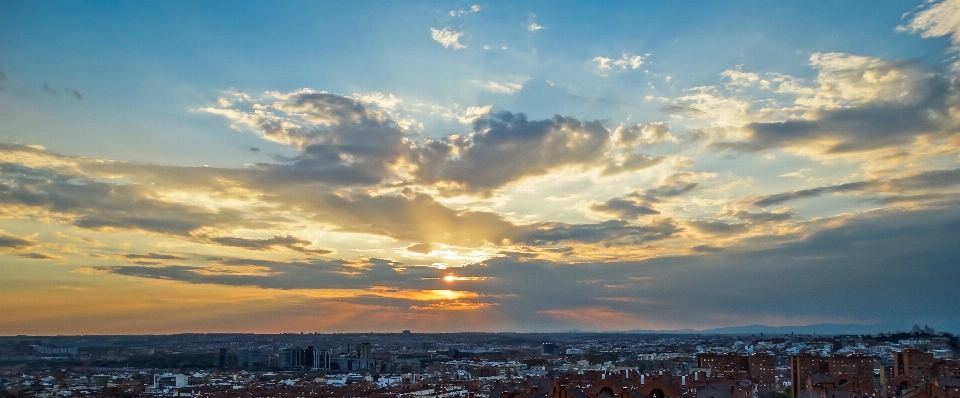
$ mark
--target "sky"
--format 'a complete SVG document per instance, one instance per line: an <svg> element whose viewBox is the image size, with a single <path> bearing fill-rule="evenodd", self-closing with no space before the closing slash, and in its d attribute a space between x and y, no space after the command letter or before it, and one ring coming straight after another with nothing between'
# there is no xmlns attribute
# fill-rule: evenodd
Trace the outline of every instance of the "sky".
<svg viewBox="0 0 960 398"><path fill-rule="evenodd" d="M476 2L0 1L0 335L220 332L526 332L702 329L750 325L924 325L960 333L960 0L809 1Z"/></svg>

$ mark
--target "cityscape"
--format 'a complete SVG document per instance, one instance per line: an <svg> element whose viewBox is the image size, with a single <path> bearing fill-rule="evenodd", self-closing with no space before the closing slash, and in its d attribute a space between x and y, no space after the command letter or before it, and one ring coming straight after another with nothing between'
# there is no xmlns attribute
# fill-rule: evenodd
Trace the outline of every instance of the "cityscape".
<svg viewBox="0 0 960 398"><path fill-rule="evenodd" d="M0 0L0 397L571 398L960 398L960 0L783 1L703 0L607 1L467 0Z"/></svg>
<svg viewBox="0 0 960 398"><path fill-rule="evenodd" d="M0 395L7 397L144 397L148 396L255 397L552 398L948 398L960 397L960 366L957 336L916 325L911 331L873 335L655 334L572 332L568 333L467 333L423 334L405 330L399 333L298 333L269 335L247 334L180 334L176 335L0 337Z"/></svg>

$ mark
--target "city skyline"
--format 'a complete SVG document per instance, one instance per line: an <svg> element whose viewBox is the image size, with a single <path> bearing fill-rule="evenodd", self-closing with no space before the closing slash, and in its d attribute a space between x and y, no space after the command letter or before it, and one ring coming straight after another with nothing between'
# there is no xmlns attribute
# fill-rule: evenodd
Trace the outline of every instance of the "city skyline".
<svg viewBox="0 0 960 398"><path fill-rule="evenodd" d="M526 2L327 3L323 2L0 2L0 314L0 335L220 332L382 332L696 330L743 326L864 325L929 325L938 330L960 331L960 306L955 306L960 270L960 0L871 3L642 2L604 5Z"/></svg>

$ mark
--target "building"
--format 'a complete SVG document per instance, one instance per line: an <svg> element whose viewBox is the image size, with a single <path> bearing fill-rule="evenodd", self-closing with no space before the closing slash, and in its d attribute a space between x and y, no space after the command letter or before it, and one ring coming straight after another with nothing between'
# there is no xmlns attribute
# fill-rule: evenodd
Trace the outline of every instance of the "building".
<svg viewBox="0 0 960 398"><path fill-rule="evenodd" d="M282 350L281 355L281 367L288 369L303 370L320 370L324 371L331 370L331 361L329 353L327 351L316 349L311 345L306 348L290 348Z"/></svg>
<svg viewBox="0 0 960 398"><path fill-rule="evenodd" d="M825 357L803 354L790 357L791 368L791 387L793 397L808 396L811 392L807 390L812 376L817 375L823 375L830 379L832 384L839 386L854 381L858 381L860 385L873 387L874 371L876 360L872 358L858 355L842 356L837 355Z"/></svg>
<svg viewBox="0 0 960 398"><path fill-rule="evenodd" d="M900 352L894 353L893 373L894 377L904 374L918 381L927 381L932 379L934 356L932 353L925 352L915 349L905 349Z"/></svg>
<svg viewBox="0 0 960 398"><path fill-rule="evenodd" d="M267 364L264 360L264 354L259 350L239 350L237 354L239 367L243 369L252 369L266 366Z"/></svg>
<svg viewBox="0 0 960 398"><path fill-rule="evenodd" d="M720 375L731 372L738 372L754 380L762 392L768 392L777 389L776 376L776 369L777 365L775 357L764 354L742 355L734 353L724 354L707 353L698 355L697 359L698 363L698 368L710 368L713 374Z"/></svg>
<svg viewBox="0 0 960 398"><path fill-rule="evenodd" d="M543 343L541 349L541 354L546 355L557 355L559 352L559 350L556 343Z"/></svg>

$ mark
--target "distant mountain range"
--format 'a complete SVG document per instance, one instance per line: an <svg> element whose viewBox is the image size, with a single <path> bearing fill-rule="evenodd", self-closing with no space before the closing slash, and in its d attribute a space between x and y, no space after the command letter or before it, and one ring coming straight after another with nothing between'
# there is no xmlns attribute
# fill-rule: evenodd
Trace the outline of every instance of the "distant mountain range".
<svg viewBox="0 0 960 398"><path fill-rule="evenodd" d="M869 334L902 332L911 331L911 324L889 323L864 325L860 324L843 324L823 323L818 324L799 326L769 326L756 324L743 326L715 328L699 330L691 329L667 330L642 330L610 331L602 333L660 334L781 334L802 334L806 335L817 334L829 335L850 334ZM569 332L592 333L586 331L570 330Z"/></svg>

